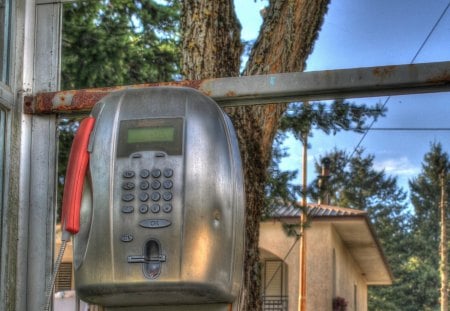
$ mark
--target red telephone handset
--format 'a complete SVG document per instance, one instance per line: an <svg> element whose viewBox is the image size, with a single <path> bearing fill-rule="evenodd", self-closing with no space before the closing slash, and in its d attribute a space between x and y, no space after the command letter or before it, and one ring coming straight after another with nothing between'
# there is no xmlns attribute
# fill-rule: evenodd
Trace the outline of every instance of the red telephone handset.
<svg viewBox="0 0 450 311"><path fill-rule="evenodd" d="M87 117L81 121L78 129L73 141L69 157L66 175L65 182L62 206L62 217L61 215L62 228L66 231L74 234L78 233L80 226L80 214L83 185L89 161L89 154L88 149L89 139L95 123L95 117Z"/></svg>

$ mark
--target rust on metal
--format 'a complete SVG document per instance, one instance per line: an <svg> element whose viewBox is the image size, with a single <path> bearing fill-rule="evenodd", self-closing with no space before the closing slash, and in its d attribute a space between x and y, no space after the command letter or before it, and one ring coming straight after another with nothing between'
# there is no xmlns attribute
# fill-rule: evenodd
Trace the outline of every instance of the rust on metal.
<svg viewBox="0 0 450 311"><path fill-rule="evenodd" d="M373 74L378 77L383 78L387 77L393 74L396 70L397 66L385 66L381 67L377 67L373 69Z"/></svg>
<svg viewBox="0 0 450 311"><path fill-rule="evenodd" d="M435 77L433 77L427 80L427 83L434 84L449 84L450 82L450 73L446 72L446 73L439 75Z"/></svg>
<svg viewBox="0 0 450 311"><path fill-rule="evenodd" d="M62 112L66 113L77 112L83 112L90 111L97 102L112 92L127 89L135 89L151 87L165 86L189 87L199 90L206 95L209 96L211 92L207 89L202 89L202 85L205 80L185 80L181 81L156 83L150 83L133 85L109 87L105 87L89 89L73 90L54 92L45 92L39 93L34 96L26 96L24 102L24 112L27 114L45 114Z"/></svg>
<svg viewBox="0 0 450 311"><path fill-rule="evenodd" d="M235 97L237 95L235 91L229 90L231 91L229 91L224 95L227 97Z"/></svg>
<svg viewBox="0 0 450 311"><path fill-rule="evenodd" d="M34 112L33 109L33 103L34 97L32 96L25 96L24 99L24 113L28 114L32 114Z"/></svg>

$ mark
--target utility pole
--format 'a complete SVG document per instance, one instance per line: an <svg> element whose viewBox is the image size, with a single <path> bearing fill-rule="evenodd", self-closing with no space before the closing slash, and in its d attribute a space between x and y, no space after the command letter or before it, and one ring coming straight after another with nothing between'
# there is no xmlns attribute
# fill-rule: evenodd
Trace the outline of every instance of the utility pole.
<svg viewBox="0 0 450 311"><path fill-rule="evenodd" d="M447 169L443 168L440 175L441 196L440 199L440 237L440 268L439 266L441 283L440 292L440 311L448 311L448 269L447 264L448 260L447 245L447 231L446 227L447 221L446 213L447 205L447 199L448 195L447 190Z"/></svg>
<svg viewBox="0 0 450 311"><path fill-rule="evenodd" d="M305 236L306 232L305 228L307 221L307 208L306 210L307 202L307 160L308 138L308 133L300 133L303 141L302 171L302 199L301 203L302 207L302 211L300 214L300 259L299 266L300 264L299 287L299 294L298 311L306 311L306 275L307 271L306 266L306 238ZM306 101L305 105L309 103Z"/></svg>

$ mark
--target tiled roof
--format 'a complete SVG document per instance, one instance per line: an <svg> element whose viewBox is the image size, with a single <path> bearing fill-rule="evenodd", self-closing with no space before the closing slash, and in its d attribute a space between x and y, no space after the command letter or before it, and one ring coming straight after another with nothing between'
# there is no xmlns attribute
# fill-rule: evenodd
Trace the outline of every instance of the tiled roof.
<svg viewBox="0 0 450 311"><path fill-rule="evenodd" d="M364 211L348 208L327 205L317 204L307 204L307 212L308 216L313 217L330 217L337 216L335 217L344 216L355 216L366 215L368 214ZM297 206L290 205L292 206L281 206L274 211L271 218L291 218L300 217L301 212L302 210Z"/></svg>

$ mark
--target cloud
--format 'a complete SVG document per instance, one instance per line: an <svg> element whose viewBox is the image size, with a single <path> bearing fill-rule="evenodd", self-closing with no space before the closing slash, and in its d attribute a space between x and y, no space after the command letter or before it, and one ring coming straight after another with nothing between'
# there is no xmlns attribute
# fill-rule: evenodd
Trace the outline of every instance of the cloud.
<svg viewBox="0 0 450 311"><path fill-rule="evenodd" d="M411 177L418 174L420 171L420 167L416 166L405 156L397 158L391 158L380 161L375 161L374 168L378 170L383 170L387 173L391 175L395 175L405 177Z"/></svg>

